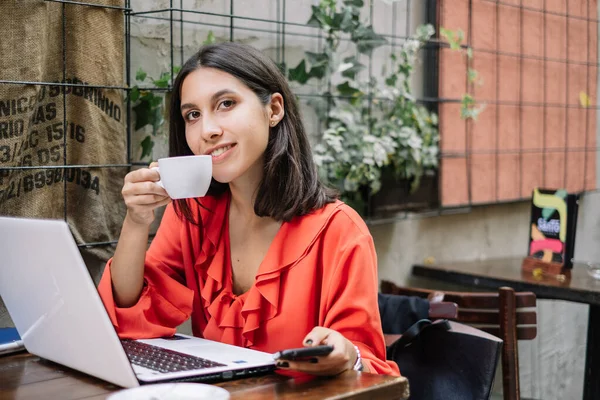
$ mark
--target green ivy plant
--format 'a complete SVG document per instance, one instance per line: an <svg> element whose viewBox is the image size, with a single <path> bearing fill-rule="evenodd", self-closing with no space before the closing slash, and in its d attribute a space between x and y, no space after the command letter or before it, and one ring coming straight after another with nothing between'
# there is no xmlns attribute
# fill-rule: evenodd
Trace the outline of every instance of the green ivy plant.
<svg viewBox="0 0 600 400"><path fill-rule="evenodd" d="M151 77L140 67L135 76L136 84L131 88L130 95L134 120L134 130L137 131L144 128L148 125L152 127L152 131L140 143L142 149L141 160L147 158L152 159L152 154L155 143L156 137L167 135L164 131L166 111L166 100L170 96L171 84L171 73L167 72L162 73L155 79ZM211 44L217 41L212 31L209 31L206 39L202 44ZM149 90L140 85L151 83L152 87L165 90ZM173 76L179 73L181 67L177 66L173 66Z"/></svg>
<svg viewBox="0 0 600 400"><path fill-rule="evenodd" d="M132 87L130 94L130 98L133 104L132 108L134 115L134 130L137 131L149 125L152 127L152 131L141 141L142 153L140 158L143 159L148 157L151 158L155 142L155 138L161 133L161 129L166 121L164 117L165 111L164 100L168 93L162 91L143 89L138 86L150 80L155 88L168 89L170 86L171 73L164 72L156 79L147 76L146 72L140 68L136 74L136 85ZM173 67L173 74L179 73L180 67Z"/></svg>
<svg viewBox="0 0 600 400"><path fill-rule="evenodd" d="M315 147L315 160L322 178L340 191L342 198L360 212L365 209L368 193L377 193L381 187L382 172L387 169L392 171L398 178L410 180L412 189L417 189L424 174L437 169L439 136L437 126L437 115L416 102L410 87L410 79L417 53L422 46L435 32L431 25L420 26L415 36L403 44L399 52L391 57L392 69L381 82L373 78L366 82L358 77L359 72L366 68L359 60L359 54L371 55L373 49L387 43L386 39L374 32L372 26L364 25L360 19L360 10L364 4L362 0L343 0L339 6L336 0L321 0L319 4L314 6L308 24L322 29L325 34L323 50L319 53L307 52L299 64L288 71L288 79L305 85L311 78L322 79L327 83L324 102L313 101L309 102L323 118L325 125L322 140ZM355 46L357 55L340 59L338 52L340 37L346 33Z"/></svg>
<svg viewBox="0 0 600 400"><path fill-rule="evenodd" d="M411 181L411 191L415 191L420 186L421 178L427 173L431 173L438 169L439 136L437 115L415 100L410 85L412 74L419 50L428 42L435 32L432 25L423 25L418 27L415 35L410 39L404 42L398 54L391 54L393 71L385 80L385 86L377 88L376 93L387 101L378 102L378 117L373 126L378 135L382 137L388 136L394 139L394 152L390 154L389 159L397 178Z"/></svg>
<svg viewBox="0 0 600 400"><path fill-rule="evenodd" d="M466 57L468 65L467 72L467 79L468 81L467 92L462 95L461 102L461 117L464 119L471 119L476 120L480 113L485 109L485 105L477 103L472 93L475 85L482 85L483 81L476 70L471 68L473 56L472 48L467 46L463 46L464 32L460 29L454 31L441 27L440 28L440 34L448 43L451 50L460 52Z"/></svg>
<svg viewBox="0 0 600 400"><path fill-rule="evenodd" d="M386 169L394 173L397 179L405 179L411 182L412 192L419 187L422 176L437 169L439 135L437 126L438 120L436 115L417 102L411 92L410 80L417 53L421 47L433 34L433 26L427 25L419 28L415 37L405 42L396 56L392 56L393 71L381 82L372 81L365 84L357 81L349 82L344 85L356 89L348 101L338 101L330 110L323 139L315 148L315 158L323 178L339 189L344 200L360 211L365 209L368 193L375 194L381 189L382 175ZM373 97L369 103L368 92Z"/></svg>
<svg viewBox="0 0 600 400"><path fill-rule="evenodd" d="M360 20L360 11L364 4L364 0L343 0L341 10L337 6L337 0L321 0L318 5L312 5L312 14L306 25L319 28L325 32L325 44L321 53L305 52L305 57L296 67L289 70L288 75L289 80L305 84L310 78L325 79L329 82L332 75L339 71L343 77L348 79L344 82L340 83L337 88L340 94L351 97L358 93L358 89L351 86L351 82L365 66L359 62L357 56L352 56L339 60L336 54L342 34L348 34L355 45L358 53L370 55L374 49L388 42L385 38L375 33L372 26L363 24Z"/></svg>

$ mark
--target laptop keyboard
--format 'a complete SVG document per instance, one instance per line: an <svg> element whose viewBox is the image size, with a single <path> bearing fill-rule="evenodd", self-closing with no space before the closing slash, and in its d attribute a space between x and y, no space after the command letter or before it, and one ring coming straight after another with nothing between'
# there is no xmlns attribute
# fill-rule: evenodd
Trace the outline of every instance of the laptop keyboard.
<svg viewBox="0 0 600 400"><path fill-rule="evenodd" d="M151 345L137 341L124 339L121 343L132 364L140 366L164 373L190 370L194 370L225 366L226 365L209 360L164 348Z"/></svg>

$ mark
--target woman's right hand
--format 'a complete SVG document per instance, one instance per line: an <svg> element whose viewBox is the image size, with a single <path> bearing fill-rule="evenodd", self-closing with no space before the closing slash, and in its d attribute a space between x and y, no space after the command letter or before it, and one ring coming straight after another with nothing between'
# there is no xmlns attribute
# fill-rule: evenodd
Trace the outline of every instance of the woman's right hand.
<svg viewBox="0 0 600 400"><path fill-rule="evenodd" d="M127 216L131 221L137 224L148 226L154 221L154 210L159 207L168 204L171 200L164 188L155 183L161 179L158 171L150 168L157 166L157 162L152 162L148 168L144 168L130 172L124 177L124 185L122 189L122 193L127 209Z"/></svg>

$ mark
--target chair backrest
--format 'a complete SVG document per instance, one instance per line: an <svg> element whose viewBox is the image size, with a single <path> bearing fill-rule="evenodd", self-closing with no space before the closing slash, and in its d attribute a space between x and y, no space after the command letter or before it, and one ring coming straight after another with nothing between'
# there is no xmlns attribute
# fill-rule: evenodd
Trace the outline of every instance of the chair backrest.
<svg viewBox="0 0 600 400"><path fill-rule="evenodd" d="M530 340L536 338L537 332L536 295L531 292L515 292L512 288L504 287L500 288L498 292L465 292L443 291L400 287L389 281L381 281L381 293L414 296L428 298L434 298L458 305L458 314L455 320L462 323L466 323L500 338L504 341L502 358L503 386L504 400L510 400L519 399L519 376L517 340Z"/></svg>

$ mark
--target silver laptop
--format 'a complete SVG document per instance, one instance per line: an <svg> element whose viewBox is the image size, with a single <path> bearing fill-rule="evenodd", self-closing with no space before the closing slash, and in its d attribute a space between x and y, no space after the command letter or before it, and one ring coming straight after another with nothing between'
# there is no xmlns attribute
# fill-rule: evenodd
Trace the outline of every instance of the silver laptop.
<svg viewBox="0 0 600 400"><path fill-rule="evenodd" d="M141 384L168 381L192 381L209 382L266 373L275 368L272 354L179 334L173 337L144 340L119 340L66 222L59 220L42 220L0 217L0 294L27 350L33 354L123 387L135 387Z"/></svg>

